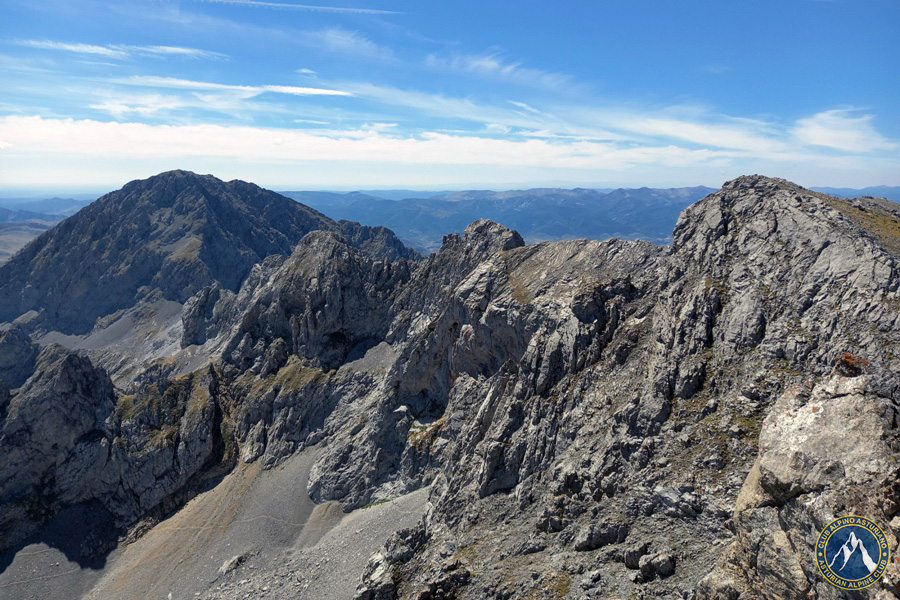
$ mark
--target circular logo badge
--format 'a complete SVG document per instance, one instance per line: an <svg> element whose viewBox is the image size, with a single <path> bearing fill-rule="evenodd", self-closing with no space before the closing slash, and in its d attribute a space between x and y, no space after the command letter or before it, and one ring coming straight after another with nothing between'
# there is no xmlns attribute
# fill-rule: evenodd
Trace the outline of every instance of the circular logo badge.
<svg viewBox="0 0 900 600"><path fill-rule="evenodd" d="M833 520L821 532L816 545L816 560L820 573L833 585L844 590L856 590L868 587L879 581L890 561L890 548L884 532L873 521L853 514Z"/></svg>

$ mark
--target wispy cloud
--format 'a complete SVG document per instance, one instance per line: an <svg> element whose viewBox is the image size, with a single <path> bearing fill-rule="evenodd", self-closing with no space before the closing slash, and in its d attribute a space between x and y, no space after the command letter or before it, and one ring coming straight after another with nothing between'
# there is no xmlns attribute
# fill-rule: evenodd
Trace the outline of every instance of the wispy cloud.
<svg viewBox="0 0 900 600"><path fill-rule="evenodd" d="M765 123L746 120L723 119L727 122L713 123L683 120L656 116L634 115L624 115L615 125L626 131L652 137L674 139L715 148L723 148L754 152L774 152L785 151L787 147L770 125Z"/></svg>
<svg viewBox="0 0 900 600"><path fill-rule="evenodd" d="M174 56L190 58L217 59L228 58L225 54L195 48L163 45L102 45L31 39L32 40L16 40L17 45L33 48L60 51L119 59L125 59L135 55L162 57L169 57Z"/></svg>
<svg viewBox="0 0 900 600"><path fill-rule="evenodd" d="M526 103L518 101L514 101L510 100L509 104L515 106L523 111L528 114L533 115L539 116L546 119L557 120L555 116L542 111Z"/></svg>
<svg viewBox="0 0 900 600"><path fill-rule="evenodd" d="M136 54L159 56L178 56L192 58L217 59L227 58L226 54L188 47L157 45L142 46L130 45L113 45L112 49L118 49Z"/></svg>
<svg viewBox="0 0 900 600"><path fill-rule="evenodd" d="M142 117L150 117L160 113L189 108L191 104L176 96L156 94L127 94L110 96L100 102L89 105L89 108L106 112L119 119L131 115Z"/></svg>
<svg viewBox="0 0 900 600"><path fill-rule="evenodd" d="M610 131L606 125L600 125L601 120L596 110L580 107L581 118L565 121L525 103L512 101L499 105L478 102L468 97L456 97L363 82L342 82L340 87L358 96L397 108L411 109L436 118L468 121L483 126L504 126L519 135L529 135L539 132L544 132L543 138L561 135L598 140L622 140L624 135ZM572 105L558 107L561 112L578 112ZM614 122L618 119L605 119L606 123Z"/></svg>
<svg viewBox="0 0 900 600"><path fill-rule="evenodd" d="M461 72L493 79L500 79L517 84L557 90L573 86L574 82L573 76L566 74L525 67L521 63L506 61L498 52L488 54L459 54L448 57L441 57L435 54L427 55L426 64L430 69Z"/></svg>
<svg viewBox="0 0 900 600"><path fill-rule="evenodd" d="M239 5L267 8L300 10L307 11L358 14L382 15L405 14L401 12L379 9L348 7L340 7L300 4L277 2L272 2L257 0L205 0L211 3Z"/></svg>
<svg viewBox="0 0 900 600"><path fill-rule="evenodd" d="M275 85L248 86L189 80L169 77L153 76L133 76L126 78L116 78L108 80L112 83L134 86L168 89L174 89L204 91L224 91L235 92L243 97L250 98L268 92L300 96L352 96L350 92L339 90L295 86Z"/></svg>
<svg viewBox="0 0 900 600"><path fill-rule="evenodd" d="M592 142L563 143L538 139L512 140L472 135L453 135L427 131L417 136L392 135L393 123L371 123L359 128L340 132L276 129L240 126L200 125L179 126L132 123L106 123L92 120L50 119L38 117L0 117L0 139L18 152L39 151L53 148L58 153L147 157L156 155L170 157L198 155L281 161L326 160L419 164L549 166L574 168L625 167L662 161L676 166L708 160L718 154L714 151L685 149L669 146L638 148L621 148L611 144Z"/></svg>
<svg viewBox="0 0 900 600"><path fill-rule="evenodd" d="M810 117L798 120L792 134L803 143L845 151L862 153L898 149L898 144L884 137L874 129L872 122L875 116L869 115L851 116L855 111L851 109L835 109L821 112Z"/></svg>
<svg viewBox="0 0 900 600"><path fill-rule="evenodd" d="M116 49L106 46L78 43L70 43L48 40L17 40L16 43L22 46L41 49L62 51L83 54L102 56L112 58L126 58L129 54L123 50Z"/></svg>
<svg viewBox="0 0 900 600"><path fill-rule="evenodd" d="M316 76L317 72L311 69L307 68L301 68L294 71L297 73L303 75L312 76Z"/></svg>
<svg viewBox="0 0 900 600"><path fill-rule="evenodd" d="M304 41L313 46L324 49L330 52L383 60L394 58L394 53L390 48L378 44L356 32L336 27L332 27L317 31L307 32L304 37Z"/></svg>

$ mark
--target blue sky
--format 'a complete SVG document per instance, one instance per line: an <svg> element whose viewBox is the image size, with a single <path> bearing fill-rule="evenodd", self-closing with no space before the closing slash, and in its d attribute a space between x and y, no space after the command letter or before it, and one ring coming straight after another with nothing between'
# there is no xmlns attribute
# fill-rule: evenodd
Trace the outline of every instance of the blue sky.
<svg viewBox="0 0 900 600"><path fill-rule="evenodd" d="M283 189L404 187L649 186L713 185L747 172L785 177L806 185L900 185L900 4L895 0L679 0L630 0L593 2L366 0L306 4L257 0L44 0L1 0L0 47L0 189L110 189L170 168L183 168Z"/></svg>

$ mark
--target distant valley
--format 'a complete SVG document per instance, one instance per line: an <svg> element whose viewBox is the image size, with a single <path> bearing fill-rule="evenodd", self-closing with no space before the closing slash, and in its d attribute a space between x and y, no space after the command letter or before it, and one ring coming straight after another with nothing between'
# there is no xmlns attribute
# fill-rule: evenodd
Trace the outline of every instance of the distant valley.
<svg viewBox="0 0 900 600"><path fill-rule="evenodd" d="M88 204L88 200L55 197L45 199L23 198L0 198L0 265L30 241L64 218L73 214Z"/></svg>

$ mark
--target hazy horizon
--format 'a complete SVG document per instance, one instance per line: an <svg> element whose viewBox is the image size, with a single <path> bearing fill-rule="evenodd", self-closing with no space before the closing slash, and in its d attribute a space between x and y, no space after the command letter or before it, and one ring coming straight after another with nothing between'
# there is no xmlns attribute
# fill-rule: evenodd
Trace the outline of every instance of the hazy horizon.
<svg viewBox="0 0 900 600"><path fill-rule="evenodd" d="M473 191L495 191L493 192L540 189L574 189L578 188L600 190L652 188L657 189L672 189L694 187L706 187L718 189L725 181L715 184L699 183L688 185L639 185L586 184L567 182L525 182L515 185L484 184L416 186L401 185L341 187L320 188L285 185L268 186L252 180L250 182L279 193L290 192L322 192L342 194L357 192L390 192L407 191L419 193L431 193ZM91 199L119 189L132 180L130 180L109 187L91 186L61 185L57 187L31 188L0 188L0 200L21 199L42 199L54 197L70 197L77 200ZM804 184L800 182L794 182L808 189L823 188L846 189L861 189L887 187L895 188L900 187L884 184L877 184L861 186ZM229 180L212 173L210 174L224 180ZM139 179L151 178L154 174Z"/></svg>
<svg viewBox="0 0 900 600"><path fill-rule="evenodd" d="M290 192L322 192L342 194L357 192L390 192L405 191L427 193L471 191L510 191L548 188L557 189L574 189L578 188L599 190L652 188L657 189L673 189L691 187L706 187L717 189L726 181L715 184L700 183L689 185L648 185L576 184L569 182L523 182L517 185L506 186L495 184L490 184L414 186L399 185L317 188L285 185L277 186L263 185L256 181L250 182L279 193ZM35 188L8 188L0 187L0 200L21 199L43 199L53 197L70 197L77 200L84 200L103 195L123 187L129 181L124 181L107 188L96 186L66 186ZM900 187L880 184L862 186L830 185L808 185L793 181L809 189L819 188L852 189L860 189L886 187ZM226 181L214 173L210 174ZM140 179L151 177L155 174Z"/></svg>

